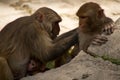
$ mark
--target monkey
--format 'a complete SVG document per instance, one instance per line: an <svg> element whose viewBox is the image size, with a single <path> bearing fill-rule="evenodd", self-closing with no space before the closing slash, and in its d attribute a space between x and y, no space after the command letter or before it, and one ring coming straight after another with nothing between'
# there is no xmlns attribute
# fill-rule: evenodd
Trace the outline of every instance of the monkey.
<svg viewBox="0 0 120 80"><path fill-rule="evenodd" d="M34 59L30 59L30 61L28 65L27 72L28 75L31 75L36 74L36 73L41 71L40 67L41 67L40 63L41 64L39 60ZM42 66L43 66L43 65L42 64ZM44 68L45 68L45 67L44 66ZM42 70L43 70L43 69L42 68Z"/></svg>
<svg viewBox="0 0 120 80"><path fill-rule="evenodd" d="M47 70L48 70L50 69L46 68L45 64L41 64L41 62L40 61L35 59L36 58L31 58L30 63L29 61L28 71L28 75L32 75L38 73L39 72L43 72ZM51 39L53 40L59 35L60 29L60 28L57 22L52 24L53 25L52 28L51 32L48 32L51 34L49 34ZM40 67L41 66L43 67ZM42 69L41 70L41 68L42 68Z"/></svg>
<svg viewBox="0 0 120 80"><path fill-rule="evenodd" d="M46 64L42 64L38 59L32 58L31 58L29 63L28 66L27 74L29 75L33 75L39 72L46 72L44 71L48 70L50 69L46 68ZM56 23L54 24L53 24L51 33L50 34L51 39L53 40L59 35L60 29L59 25Z"/></svg>
<svg viewBox="0 0 120 80"><path fill-rule="evenodd" d="M28 68L29 70L28 69L28 74L32 75L37 73L38 72L43 72L50 69L45 68L45 63L44 65L39 64L40 63L37 59L37 61L34 59L32 59L29 64ZM65 63L69 62L73 57L74 56L78 55L76 54L78 53L74 54L70 54L72 55L68 54L68 51L66 51L64 55L62 57L58 57L55 61L55 67L58 67L64 64ZM53 26L53 30L52 33L54 36L55 37L51 36L51 39L55 39L59 33L60 31L60 27L56 27L54 28ZM100 43L101 46L102 41L101 43L102 40L97 39L96 38L94 42L93 40L94 44L96 44ZM103 39L103 43L104 41L105 40L107 39ZM107 29L109 33L110 33L110 31ZM78 51L76 49L73 50ZM42 66L40 69L40 65ZM104 30L104 31L108 32L105 30ZM113 32L111 32L111 33L112 33ZM102 38L101 37L101 39L102 39ZM96 40L97 40L97 41L96 42ZM78 48L78 47L77 46L77 48ZM41 70L41 68L42 68L42 69Z"/></svg>
<svg viewBox="0 0 120 80"><path fill-rule="evenodd" d="M28 62L27 75L32 75L36 74L40 72L44 72L50 69L46 68L46 64L42 64L40 60L39 62L39 60L35 58L31 58L29 64Z"/></svg>
<svg viewBox="0 0 120 80"><path fill-rule="evenodd" d="M77 30L78 34L79 46L79 51L83 50L84 51L87 53L88 53L93 56L95 56L95 54L90 51L88 51L88 48L92 42L95 38L96 37L101 35L103 31L103 28L105 28L105 24L108 23L112 22L112 20L104 14L104 10L101 8L99 4L93 2L89 2L84 4L79 8L79 9L76 14L78 16L79 20L79 29ZM112 34L113 31L114 30L110 30ZM109 30L108 32L110 33Z"/></svg>
<svg viewBox="0 0 120 80"><path fill-rule="evenodd" d="M55 62L55 67L58 67L64 64L69 62L71 60L78 54L80 50L83 50L88 53L87 50L87 49L90 44L93 45L99 46L106 43L109 40L105 37L100 35L101 34L109 35L113 33L115 28L114 28L113 24L114 24L113 20L110 18L105 16L104 12L101 12L104 10L99 6L100 5L92 2L88 2L90 3L87 3L80 7L80 8L77 13L76 13L79 18L79 29L77 31L79 35L79 38L78 43L73 46L74 47L71 51L71 53L66 52L68 53L66 53L67 55L64 54L63 56L58 58ZM94 13L97 11L98 11L98 13ZM97 18L98 20L98 21L96 20ZM101 11L98 10L100 9ZM98 25L100 24L101 26ZM62 59L64 58L65 60Z"/></svg>
<svg viewBox="0 0 120 80"><path fill-rule="evenodd" d="M26 76L28 67L31 59L33 57L41 62L41 64L45 64L47 62L55 59L65 53L63 52L67 50L70 48L70 47L77 43L78 39L77 39L78 37L77 28L62 34L56 38L55 38L58 33L55 32L59 31L59 22L63 21L62 20L60 16L53 10L47 7L41 7L43 8L39 8L36 12L29 16L27 16L21 17L9 23L1 30L0 35L0 58L4 59L4 61L0 59L0 69L1 73L0 75L0 79L5 80L18 80L25 76ZM58 28L54 30L53 28L57 27ZM7 74L5 73L7 70ZM56 33L57 34L54 34L52 33ZM6 66L4 67L1 66ZM9 78L7 79L4 78Z"/></svg>

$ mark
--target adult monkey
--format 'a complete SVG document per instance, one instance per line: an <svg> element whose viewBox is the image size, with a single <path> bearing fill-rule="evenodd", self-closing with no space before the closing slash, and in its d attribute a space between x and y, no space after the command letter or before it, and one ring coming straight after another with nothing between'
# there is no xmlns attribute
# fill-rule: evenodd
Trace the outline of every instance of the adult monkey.
<svg viewBox="0 0 120 80"><path fill-rule="evenodd" d="M79 16L79 28L78 32L79 36L79 43L77 44L75 44L74 48L71 53L67 55L63 55L63 56L58 58L55 62L55 66L58 67L68 62L78 54L80 50L83 50L87 52L87 49L90 44L97 45L101 45L101 43L103 43L107 41L107 39L108 38L99 35L99 34L103 34L103 33L107 35L108 35L112 34L114 30L114 26L113 25L114 23L112 19L108 17L106 17L104 13L102 8L99 5L99 4L91 2L89 2L84 4L79 8L79 9L76 14L77 16L78 18ZM95 37L93 36L97 37L96 39L92 37ZM96 12L99 11L98 13ZM98 25L100 24L101 26ZM104 41L105 39L106 41ZM96 36L97 35L99 36Z"/></svg>
<svg viewBox="0 0 120 80"><path fill-rule="evenodd" d="M59 26L58 24L61 20L60 16L54 11L53 10L49 8L44 7L39 9L31 16L22 17L8 24L1 30L0 35L0 72L1 70L0 79L3 80L17 80L25 76L27 72L27 67L28 69L29 62L32 57L36 57L34 58L37 59L42 63L44 64L45 63L48 61L52 60L61 55L68 49L77 42L77 33L76 29L73 30L63 34L54 40L51 39L55 38L54 32L55 31L53 27ZM60 28L56 29L59 30L59 29ZM7 70L7 74L6 72Z"/></svg>
<svg viewBox="0 0 120 80"><path fill-rule="evenodd" d="M82 50L90 54L91 55L96 56L95 54L90 51L87 50L90 44L91 44L95 37L101 35L103 32L103 28L105 28L105 26L108 22L109 23L113 21L109 18L105 16L104 11L100 6L99 4L93 2L89 2L87 3L86 3L81 6L76 14L79 18L79 27L78 31L79 37L79 51ZM113 30L110 31L113 32ZM113 28L114 30L114 27Z"/></svg>
<svg viewBox="0 0 120 80"><path fill-rule="evenodd" d="M104 41L99 39L104 39L105 41L105 37L107 41L107 38L106 37L98 36L102 34L109 35L113 33L115 28L114 25L114 23L112 19L108 17L106 17L106 15L104 13L104 9L101 8L99 4L93 2L89 2L84 4L79 8L79 9L76 14L79 19L79 31L78 29L79 37L79 44L80 45L76 44L74 49L71 55L73 56L71 57L75 57L78 53L80 48L80 50L85 50L87 53L87 49L90 44L97 45L101 45L101 41ZM93 37L99 37L95 39ZM83 47L82 45L87 45ZM84 37L84 36L88 36L89 37ZM81 39L86 39L84 40ZM89 45L88 43L89 41ZM88 44L85 44L86 43Z"/></svg>
<svg viewBox="0 0 120 80"><path fill-rule="evenodd" d="M39 72L43 72L49 69L46 68L46 64L42 64L39 60L34 57L32 57L29 63L28 70L27 74L30 75L31 75L35 74ZM59 18L57 19L56 20L56 21L51 24L53 25L48 27L44 26L45 30L49 33L50 38L53 40L56 38L60 31L60 28L58 23L61 21L61 17L59 16L55 18ZM48 12L44 10L45 11L39 10L38 9L38 13L37 11L34 15L39 21L41 21L39 15L40 17L39 12L40 11L45 12L43 11ZM44 15L46 15L45 13ZM38 16L38 17L37 18L37 16ZM54 19L54 20L55 20L56 19Z"/></svg>

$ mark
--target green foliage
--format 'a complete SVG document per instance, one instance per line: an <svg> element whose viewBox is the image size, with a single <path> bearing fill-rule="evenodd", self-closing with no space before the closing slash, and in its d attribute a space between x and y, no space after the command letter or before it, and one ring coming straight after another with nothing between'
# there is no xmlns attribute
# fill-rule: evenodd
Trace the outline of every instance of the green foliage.
<svg viewBox="0 0 120 80"><path fill-rule="evenodd" d="M46 68L50 69L54 68L55 64L54 65L54 61L51 61L46 64Z"/></svg>
<svg viewBox="0 0 120 80"><path fill-rule="evenodd" d="M104 58L102 59L107 60L117 65L120 65L120 60L119 59L115 59L111 58L108 56L103 56L100 58Z"/></svg>
<svg viewBox="0 0 120 80"><path fill-rule="evenodd" d="M71 55L72 49L71 49L67 51L66 50L65 55L64 53L61 57L61 62L59 63L63 62L62 63L61 65L62 65L69 62L71 59ZM55 61L51 61L46 64L46 68L51 69L55 67Z"/></svg>
<svg viewBox="0 0 120 80"><path fill-rule="evenodd" d="M120 59L116 59L112 58L107 55L100 56L95 54L89 54L95 58L101 57L103 60L107 60L113 63L113 64L120 65Z"/></svg>

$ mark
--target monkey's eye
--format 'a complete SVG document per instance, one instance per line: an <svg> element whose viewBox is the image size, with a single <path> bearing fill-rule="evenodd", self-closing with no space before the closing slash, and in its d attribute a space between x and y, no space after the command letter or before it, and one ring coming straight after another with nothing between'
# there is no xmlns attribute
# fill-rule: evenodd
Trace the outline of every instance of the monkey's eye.
<svg viewBox="0 0 120 80"><path fill-rule="evenodd" d="M57 23L57 24L62 21L59 20L54 22Z"/></svg>
<svg viewBox="0 0 120 80"><path fill-rule="evenodd" d="M81 19L83 19L87 18L87 16L80 16Z"/></svg>
<svg viewBox="0 0 120 80"><path fill-rule="evenodd" d="M60 22L57 21L53 23L57 24Z"/></svg>
<svg viewBox="0 0 120 80"><path fill-rule="evenodd" d="M101 18L104 16L104 10L102 9L101 8L98 12L98 17Z"/></svg>

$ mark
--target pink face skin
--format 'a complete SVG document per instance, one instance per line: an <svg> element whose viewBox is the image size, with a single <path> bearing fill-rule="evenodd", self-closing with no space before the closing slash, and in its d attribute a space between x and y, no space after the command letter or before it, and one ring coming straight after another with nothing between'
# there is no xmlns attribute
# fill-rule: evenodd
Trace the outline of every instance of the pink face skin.
<svg viewBox="0 0 120 80"><path fill-rule="evenodd" d="M28 67L28 71L34 71L34 69L38 66L37 63L33 60L32 59L29 63Z"/></svg>
<svg viewBox="0 0 120 80"><path fill-rule="evenodd" d="M43 64L38 61L37 61L33 59L31 59L28 65L28 70L27 68L28 73L26 74L31 75L38 73L39 72L43 72L49 69L46 68L46 64Z"/></svg>

